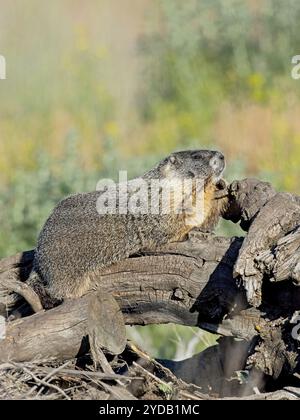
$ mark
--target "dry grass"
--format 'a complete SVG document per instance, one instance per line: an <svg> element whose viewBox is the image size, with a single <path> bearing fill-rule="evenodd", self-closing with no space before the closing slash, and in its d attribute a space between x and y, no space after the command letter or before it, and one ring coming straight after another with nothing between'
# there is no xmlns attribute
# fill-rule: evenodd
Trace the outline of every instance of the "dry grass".
<svg viewBox="0 0 300 420"><path fill-rule="evenodd" d="M131 379L117 375L107 375L100 372L89 370L82 370L75 368L75 360L58 365L31 363L8 363L0 365L0 399L14 399L34 399L53 400L58 399L63 400L86 399L107 399L114 394L114 388L116 383L121 384L121 388L124 388L124 393L126 392L125 385L129 383Z"/></svg>
<svg viewBox="0 0 300 420"><path fill-rule="evenodd" d="M133 400L137 399L159 400L177 399L186 399L195 400L207 398L197 386L189 385L174 376L170 371L151 359L144 352L136 351L142 356L139 362L133 361L129 367L126 376L115 374L106 374L89 367L80 370L76 365L76 359L60 364L33 363L10 363L0 364L0 400L110 400ZM160 373L158 377L153 372L154 370Z"/></svg>

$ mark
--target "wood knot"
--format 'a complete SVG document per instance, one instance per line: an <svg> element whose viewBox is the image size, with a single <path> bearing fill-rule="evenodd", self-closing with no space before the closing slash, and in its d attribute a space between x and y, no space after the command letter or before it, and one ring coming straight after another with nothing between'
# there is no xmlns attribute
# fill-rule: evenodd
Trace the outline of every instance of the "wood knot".
<svg viewBox="0 0 300 420"><path fill-rule="evenodd" d="M184 295L181 289L180 288L176 288L175 290L174 288L173 295L173 299L178 300L182 300L180 301L184 300Z"/></svg>

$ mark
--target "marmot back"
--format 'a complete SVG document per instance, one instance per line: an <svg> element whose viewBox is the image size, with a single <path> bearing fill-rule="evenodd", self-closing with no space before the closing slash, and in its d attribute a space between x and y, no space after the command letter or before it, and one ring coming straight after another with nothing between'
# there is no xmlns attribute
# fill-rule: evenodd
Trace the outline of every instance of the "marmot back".
<svg viewBox="0 0 300 420"><path fill-rule="evenodd" d="M187 179L192 183L191 196L176 200L179 188L173 189L170 211L164 214L161 210L161 195L157 211L144 214L132 213L120 214L118 210L120 203L116 200L116 212L109 214L99 214L98 201L102 192L97 191L73 195L61 201L56 207L46 222L39 236L35 254L34 267L31 278L39 278L51 298L57 299L72 298L82 296L95 285L95 280L101 269L125 258L144 250L155 250L167 243L182 240L193 227L202 227L206 229L212 229L218 220L222 205L220 201L214 200L214 192L225 166L224 157L220 152L205 150L176 152L164 159L156 166L137 180L146 181L148 198L151 201L152 188L150 186L152 180L159 180L162 184L175 181L175 186ZM191 206L197 192L196 180L203 182L204 190L204 210L200 216L195 209L195 205ZM135 190L128 181L129 198ZM183 210L178 212L178 205ZM117 191L121 188L118 184Z"/></svg>

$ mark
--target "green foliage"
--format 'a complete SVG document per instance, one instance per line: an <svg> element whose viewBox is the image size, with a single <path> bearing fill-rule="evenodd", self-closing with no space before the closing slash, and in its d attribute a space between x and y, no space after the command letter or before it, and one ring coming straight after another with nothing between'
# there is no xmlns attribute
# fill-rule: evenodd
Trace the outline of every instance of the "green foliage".
<svg viewBox="0 0 300 420"><path fill-rule="evenodd" d="M174 392L172 384L165 384L161 383L163 384L159 384L158 388L163 395L167 399L171 399L171 397Z"/></svg>
<svg viewBox="0 0 300 420"><path fill-rule="evenodd" d="M300 17L300 3L296 0L288 0L284 2L277 0L263 0L259 2L232 0L190 0L186 2L179 0L158 0L160 7L163 32L160 25L157 32L145 38L140 50L148 59L148 77L151 82L148 99L145 110L145 117L161 115L156 105L172 105L179 111L204 111L208 113L217 106L224 95L233 99L251 99L263 102L271 98L278 76L289 75L291 68L291 57L297 53L300 43L300 34L298 30L298 24Z"/></svg>
<svg viewBox="0 0 300 420"><path fill-rule="evenodd" d="M91 182L92 176L88 176L78 171L78 167L74 154L74 148L70 140L66 159L56 162L54 170L51 160L47 154L42 153L37 156L37 170L31 172L27 171L15 170L14 179L8 186L3 187L0 191L0 221L1 229L0 256L5 256L34 247L36 242L38 232L53 208L60 199L76 191L85 191L90 183L90 189L95 189Z"/></svg>
<svg viewBox="0 0 300 420"><path fill-rule="evenodd" d="M127 333L129 338L131 339L143 348L148 350L153 357L169 359L180 360L202 351L206 348L215 344L216 344L216 336L205 332L196 328L189 327L172 324L166 325L154 325L139 327L127 327Z"/></svg>
<svg viewBox="0 0 300 420"><path fill-rule="evenodd" d="M140 44L140 53L146 64L144 74L145 81L140 100L140 116L150 132L148 148L153 150L168 150L176 148L180 144L186 147L210 146L214 144L225 152L231 164L238 159L244 158L246 162L246 172L257 175L262 172L280 188L299 191L298 181L300 158L299 126L296 122L299 106L300 84L291 78L291 58L299 52L300 36L298 25L300 18L300 3L296 0L263 0L259 2L235 0L156 0L160 13L159 23ZM226 112L226 104L231 104L230 112L235 114L232 129L222 115Z"/></svg>

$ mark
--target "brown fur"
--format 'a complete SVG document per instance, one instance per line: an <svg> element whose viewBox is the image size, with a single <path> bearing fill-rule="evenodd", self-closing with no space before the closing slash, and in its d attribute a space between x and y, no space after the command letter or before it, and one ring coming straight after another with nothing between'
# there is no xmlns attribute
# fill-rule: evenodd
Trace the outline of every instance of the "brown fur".
<svg viewBox="0 0 300 420"><path fill-rule="evenodd" d="M72 298L81 296L94 286L97 276L101 269L146 249L155 250L167 243L182 240L193 227L200 227L206 229L210 229L214 227L219 217L221 207L214 198L215 184L220 177L224 168L224 158L221 153L207 150L175 152L141 177L144 180L149 181L153 179L163 180L176 179L199 179L205 182L204 220L200 223L201 215L193 214L193 209L186 208L184 213L178 214L174 212L167 214L99 214L96 209L96 205L99 195L98 191L70 196L60 202L47 220L39 236L34 263L34 269L30 279L32 283L38 278L51 298L56 299ZM195 219L191 224L191 218Z"/></svg>

